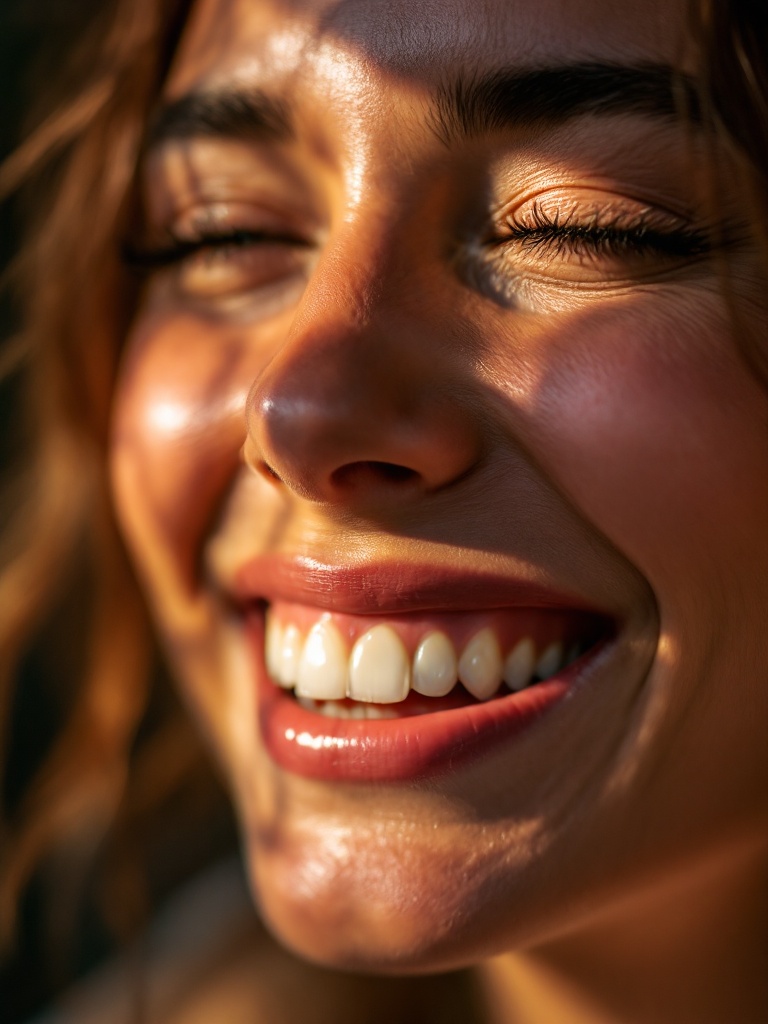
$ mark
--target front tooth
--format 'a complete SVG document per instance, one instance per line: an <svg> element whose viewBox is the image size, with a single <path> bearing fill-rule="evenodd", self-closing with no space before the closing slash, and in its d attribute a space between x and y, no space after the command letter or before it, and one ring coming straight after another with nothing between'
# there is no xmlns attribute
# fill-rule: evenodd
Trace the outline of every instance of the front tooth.
<svg viewBox="0 0 768 1024"><path fill-rule="evenodd" d="M403 643L391 627L379 624L366 632L354 645L350 659L348 696L355 700L374 703L392 703L404 700L408 693L410 671L409 660Z"/></svg>
<svg viewBox="0 0 768 1024"><path fill-rule="evenodd" d="M556 673L560 669L562 660L562 646L560 642L554 642L547 647L543 652L536 663L535 672L539 679L543 681L547 679Z"/></svg>
<svg viewBox="0 0 768 1024"><path fill-rule="evenodd" d="M279 622L272 616L268 614L265 629L265 660L268 673L274 681L279 682L280 678L281 654L283 642L283 629Z"/></svg>
<svg viewBox="0 0 768 1024"><path fill-rule="evenodd" d="M412 687L418 693L433 697L443 696L450 692L456 684L458 671L456 657L453 644L442 632L433 632L428 635L419 646L414 657Z"/></svg>
<svg viewBox="0 0 768 1024"><path fill-rule="evenodd" d="M459 661L458 670L459 677L467 690L478 699L485 700L494 695L498 689L501 676L501 656L498 642L494 633L490 628L485 628L475 635L464 650Z"/></svg>
<svg viewBox="0 0 768 1024"><path fill-rule="evenodd" d="M502 675L505 683L513 691L519 691L525 688L530 682L533 676L535 659L535 650L533 642L530 638L524 638L518 642L505 661Z"/></svg>
<svg viewBox="0 0 768 1024"><path fill-rule="evenodd" d="M283 687L290 688L296 683L302 649L302 637L297 625L289 624L285 628L282 634L282 641L278 659L277 679Z"/></svg>
<svg viewBox="0 0 768 1024"><path fill-rule="evenodd" d="M332 700L343 699L346 695L347 654L344 642L339 632L330 620L323 619L313 626L307 637L299 664L295 689L297 694L320 700Z"/></svg>

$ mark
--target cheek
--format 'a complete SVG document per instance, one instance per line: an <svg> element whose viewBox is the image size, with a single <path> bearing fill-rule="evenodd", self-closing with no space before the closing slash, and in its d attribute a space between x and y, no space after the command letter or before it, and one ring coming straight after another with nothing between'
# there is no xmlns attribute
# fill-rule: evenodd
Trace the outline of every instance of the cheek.
<svg viewBox="0 0 768 1024"><path fill-rule="evenodd" d="M553 339L546 370L538 373L526 400L526 414L536 423L538 454L587 520L595 524L646 577L661 599L681 586L689 591L703 575L750 571L756 560L768 558L764 527L768 504L768 440L765 428L768 417L767 396L741 364L725 318L714 299L686 303L654 296L649 300L579 314Z"/></svg>
<svg viewBox="0 0 768 1024"><path fill-rule="evenodd" d="M245 434L244 405L252 377L245 340L234 335L222 336L192 320L166 324L156 321L142 324L130 338L116 396L111 453L112 476L119 518L142 571L156 584L160 572L181 576L186 587L193 588L198 567L196 553L237 467Z"/></svg>

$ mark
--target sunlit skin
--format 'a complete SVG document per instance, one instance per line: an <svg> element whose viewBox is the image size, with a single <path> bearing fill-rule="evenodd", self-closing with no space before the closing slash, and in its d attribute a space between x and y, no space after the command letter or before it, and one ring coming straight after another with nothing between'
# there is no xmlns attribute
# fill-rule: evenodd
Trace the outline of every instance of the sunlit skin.
<svg viewBox="0 0 768 1024"><path fill-rule="evenodd" d="M763 854L768 586L768 399L739 357L721 280L726 263L743 333L765 334L765 278L740 207L739 168L731 168L716 196L730 242L714 254L689 239L711 226L712 207L700 139L680 120L637 112L593 113L446 138L435 128L439 87L454 75L582 62L687 67L684 3L532 0L407 5L385 0L274 2L199 0L162 94L166 104L192 93L259 88L290 112L290 136L165 138L149 150L139 184L146 222L135 245L159 251L204 233L262 232L246 245L210 244L150 273L126 346L115 407L111 468L119 516L182 690L223 767L240 817L255 894L275 934L302 956L334 966L398 973L435 971L483 963L501 1020L539 1020L691 1022L759 1019L761 860ZM238 567L266 552L340 564L390 561L486 569L578 594L618 622L618 639L581 689L514 742L437 778L378 786L313 780L278 768L264 751L256 724L256 667L228 598ZM672 251L523 244L508 225L531 225L536 212L561 223L633 226L688 238ZM370 463L407 468L398 477Z"/></svg>

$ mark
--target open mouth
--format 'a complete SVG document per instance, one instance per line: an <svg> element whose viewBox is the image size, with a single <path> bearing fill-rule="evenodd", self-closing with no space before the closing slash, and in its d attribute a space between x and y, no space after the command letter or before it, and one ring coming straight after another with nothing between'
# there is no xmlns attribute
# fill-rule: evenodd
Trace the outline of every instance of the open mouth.
<svg viewBox="0 0 768 1024"><path fill-rule="evenodd" d="M614 634L608 619L579 612L523 610L390 618L380 621L280 604L248 615L248 631L259 668L259 726L268 753L284 769L309 778L355 782L402 782L455 770L460 763L482 756L516 736L556 705L585 673Z"/></svg>
<svg viewBox="0 0 768 1024"><path fill-rule="evenodd" d="M312 778L353 781L404 781L454 768L460 761L487 753L496 743L508 741L560 701L590 670L618 634L616 618L586 605L584 600L532 581L441 567L386 563L361 566L327 566L309 559L260 557L244 567L229 593L241 610L257 679L259 728L268 753L283 769Z"/></svg>
<svg viewBox="0 0 768 1024"><path fill-rule="evenodd" d="M517 693L557 676L577 661L607 634L607 624L597 616L581 612L529 609L402 615L376 618L336 613L279 601L267 610L265 632L265 664L272 682L293 693L302 707L333 718L368 720L420 715L486 701L511 693Z"/></svg>

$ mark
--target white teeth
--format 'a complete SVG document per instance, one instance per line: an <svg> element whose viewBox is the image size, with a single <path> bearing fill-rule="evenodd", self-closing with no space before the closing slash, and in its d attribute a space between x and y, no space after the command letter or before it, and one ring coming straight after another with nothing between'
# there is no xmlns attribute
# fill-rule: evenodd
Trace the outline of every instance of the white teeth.
<svg viewBox="0 0 768 1024"><path fill-rule="evenodd" d="M321 619L310 631L307 637L298 667L296 682L296 694L320 700L343 699L346 695L347 669L347 654L344 642L337 628L327 619Z"/></svg>
<svg viewBox="0 0 768 1024"><path fill-rule="evenodd" d="M550 643L537 658L532 637L521 638L503 662L496 633L490 628L481 629L467 644L458 662L453 644L443 632L433 631L423 638L413 657L412 672L405 646L396 632L386 624L376 625L358 639L349 655L342 635L327 614L314 624L304 642L299 627L291 623L283 625L268 613L265 631L265 660L269 674L278 685L294 689L302 703L318 701L317 712L335 717L373 717L369 704L392 704L405 700L410 688L427 697L446 696L460 679L467 691L479 700L487 700L497 693L501 679L512 692L523 690L534 680L546 680L579 657L583 648L579 643L571 645L565 657L561 642ZM347 696L364 705L363 709L336 704Z"/></svg>
<svg viewBox="0 0 768 1024"><path fill-rule="evenodd" d="M317 711L323 706L323 702L318 702L311 698L296 695L297 703L306 710Z"/></svg>
<svg viewBox="0 0 768 1024"><path fill-rule="evenodd" d="M404 700L409 690L410 667L407 652L401 640L391 627L383 624L374 627L357 640L353 648L350 659L348 696L354 700L376 703L392 703Z"/></svg>
<svg viewBox="0 0 768 1024"><path fill-rule="evenodd" d="M562 645L558 642L550 644L543 652L536 663L535 669L535 673L540 680L545 680L549 678L553 675L560 669L562 661Z"/></svg>
<svg viewBox="0 0 768 1024"><path fill-rule="evenodd" d="M297 682L299 665L302 651L303 641L299 630L294 624L290 624L285 627L282 636L282 641L279 654L277 677L282 686L287 687L293 686Z"/></svg>
<svg viewBox="0 0 768 1024"><path fill-rule="evenodd" d="M392 709L372 704L362 703L347 704L336 701L323 701L319 702L311 701L305 698L298 698L299 703L304 707L326 717L338 719L353 720L373 720L394 719L398 717L397 712Z"/></svg>
<svg viewBox="0 0 768 1024"><path fill-rule="evenodd" d="M459 678L467 690L479 700L485 700L494 695L498 689L501 677L501 656L498 642L494 633L490 628L485 628L475 635L463 651L458 666Z"/></svg>
<svg viewBox="0 0 768 1024"><path fill-rule="evenodd" d="M281 654L283 639L283 628L272 615L267 615L265 629L265 662L270 677L278 683L280 680L280 672Z"/></svg>
<svg viewBox="0 0 768 1024"><path fill-rule="evenodd" d="M531 638L524 638L517 643L504 662L502 677L508 688L513 691L519 691L525 688L530 682L533 676L535 659L535 649Z"/></svg>
<svg viewBox="0 0 768 1024"><path fill-rule="evenodd" d="M436 697L443 696L450 692L456 684L458 668L453 644L442 632L432 632L420 644L414 657L412 687L419 694Z"/></svg>

